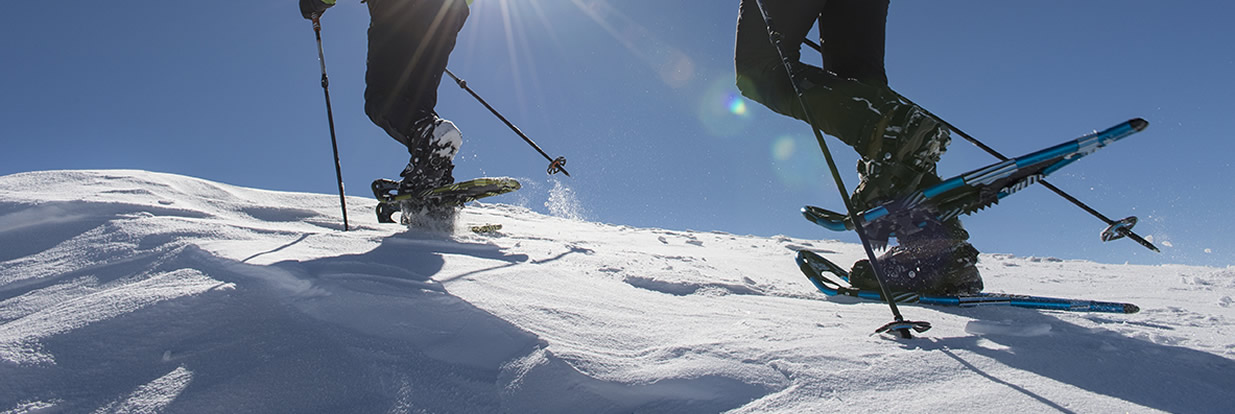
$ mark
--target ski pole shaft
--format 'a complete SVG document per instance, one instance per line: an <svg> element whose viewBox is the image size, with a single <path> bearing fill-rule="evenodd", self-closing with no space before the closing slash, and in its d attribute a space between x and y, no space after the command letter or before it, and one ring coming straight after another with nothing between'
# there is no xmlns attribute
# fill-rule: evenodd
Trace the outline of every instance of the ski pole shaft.
<svg viewBox="0 0 1235 414"><path fill-rule="evenodd" d="M1002 161L1008 160L1009 158L945 120L937 116L899 93L894 92L898 98L911 105L918 106L924 113L940 122L974 145ZM1059 188L1043 179L1039 183L1075 205L1111 226L1115 225L1117 222L1111 219ZM1157 247L1127 227L1118 229L1120 232L1152 251L1161 252ZM822 53L821 46L808 39L804 39L807 45L817 51Z"/></svg>
<svg viewBox="0 0 1235 414"><path fill-rule="evenodd" d="M312 21L316 39L319 55L319 60L322 74L321 83L324 92L330 133L340 201L344 226L344 231L348 231L349 227L343 181L341 171L341 166L338 148L332 109L328 86L329 84L326 68L322 43L320 22L318 16L315 16Z"/></svg>
<svg viewBox="0 0 1235 414"><path fill-rule="evenodd" d="M810 108L805 99L803 90L793 72L792 63L784 52L782 42L782 35L774 29L774 24L763 0L756 0L764 21L771 42L777 51L786 75L789 79L802 109L828 165L843 202L850 216L855 218L855 229L869 260L882 294L890 308L895 320L875 332L885 332L896 331L905 339L911 338L911 327L921 332L929 328L929 323L905 321L889 289L884 281L884 273L864 228L865 224L855 210L831 153Z"/></svg>
<svg viewBox="0 0 1235 414"><path fill-rule="evenodd" d="M513 131L545 158L550 161L549 174L553 174L557 172L561 172L567 176L571 176L564 167L566 161L564 157L553 158L550 156L525 134L467 85L466 81L458 77L446 68L445 73L453 79L460 87L466 91L498 118Z"/></svg>

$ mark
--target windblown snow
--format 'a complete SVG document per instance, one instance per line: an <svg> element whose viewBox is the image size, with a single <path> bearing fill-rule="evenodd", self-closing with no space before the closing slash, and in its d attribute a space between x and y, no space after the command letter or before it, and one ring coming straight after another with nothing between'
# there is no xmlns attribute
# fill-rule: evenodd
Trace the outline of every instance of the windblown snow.
<svg viewBox="0 0 1235 414"><path fill-rule="evenodd" d="M1008 308L900 307L907 319L931 321L935 328L910 341L870 334L892 318L886 305L826 298L803 277L793 261L794 252L805 248L847 265L863 256L860 246L833 241L629 227L547 216L516 205L474 204L461 211L459 225L502 224L499 233L428 233L375 222L372 200L348 198L352 231L342 232L337 195L277 192L243 188L182 176L140 171L49 171L0 176L0 410L7 412L193 412L675 413L938 412L1229 412L1235 397L1235 269L1182 266L1130 266L984 253L979 264L988 290L1130 302L1144 309L1133 315L1050 312Z"/></svg>

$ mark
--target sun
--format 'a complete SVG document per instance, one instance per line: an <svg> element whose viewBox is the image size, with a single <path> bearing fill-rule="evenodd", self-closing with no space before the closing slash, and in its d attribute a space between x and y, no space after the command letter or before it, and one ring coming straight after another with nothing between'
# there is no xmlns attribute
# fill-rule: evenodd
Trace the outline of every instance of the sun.
<svg viewBox="0 0 1235 414"><path fill-rule="evenodd" d="M536 50L548 47L563 49L550 16L560 14L559 6L567 2L558 0L476 0L471 4L468 20L460 37L455 53L476 53L481 44L500 42L508 63L505 67L513 81L509 84L519 101L524 101L527 96L524 89L526 83L531 83L533 88L537 87L537 59L531 58ZM545 37L549 39L549 45L528 39Z"/></svg>

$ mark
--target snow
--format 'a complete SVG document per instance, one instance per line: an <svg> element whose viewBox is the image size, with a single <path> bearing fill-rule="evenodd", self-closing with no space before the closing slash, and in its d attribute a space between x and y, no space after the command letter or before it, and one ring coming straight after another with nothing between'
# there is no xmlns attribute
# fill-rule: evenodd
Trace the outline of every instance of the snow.
<svg viewBox="0 0 1235 414"><path fill-rule="evenodd" d="M826 297L816 292L793 263L794 250L809 249L841 264L861 258L861 246L832 241L628 227L543 215L519 206L476 203L461 212L458 225L503 224L497 234L429 233L374 222L372 200L348 198L353 231L342 232L336 195L263 191L161 173L110 170L33 172L0 177L0 410L7 412L699 412L1039 412L1227 412L1235 398L1234 269L1187 266L1133 266L985 253L979 262L988 290L1133 302L1144 310L1132 315L1049 312L1010 308L901 307L907 319L931 321L935 328L909 341L870 333L891 319L887 305ZM579 207L559 188L568 215Z"/></svg>

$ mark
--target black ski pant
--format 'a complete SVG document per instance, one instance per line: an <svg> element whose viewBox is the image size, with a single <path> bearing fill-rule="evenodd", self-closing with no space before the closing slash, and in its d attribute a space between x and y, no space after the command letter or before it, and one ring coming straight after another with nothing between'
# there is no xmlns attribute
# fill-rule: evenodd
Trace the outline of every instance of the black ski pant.
<svg viewBox="0 0 1235 414"><path fill-rule="evenodd" d="M437 91L458 33L467 19L469 11L465 0L367 0L372 22L368 32L368 51L365 98L365 112L375 124L411 150L426 144L414 132L413 124L436 114Z"/></svg>
<svg viewBox="0 0 1235 414"><path fill-rule="evenodd" d="M782 45L804 90L804 97L821 129L852 146L861 139L865 128L872 123L870 106L878 102L863 102L883 96L888 82L884 66L885 34L888 0L763 0L775 28L782 36ZM771 42L765 21L755 0L741 0L735 46L735 65L738 87L744 96L763 104L775 112L803 120L807 120L776 48ZM801 62L801 48L808 33L817 21L820 28L819 43L822 47L822 67Z"/></svg>

